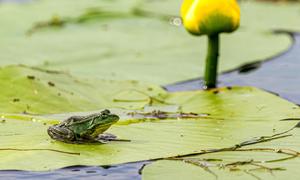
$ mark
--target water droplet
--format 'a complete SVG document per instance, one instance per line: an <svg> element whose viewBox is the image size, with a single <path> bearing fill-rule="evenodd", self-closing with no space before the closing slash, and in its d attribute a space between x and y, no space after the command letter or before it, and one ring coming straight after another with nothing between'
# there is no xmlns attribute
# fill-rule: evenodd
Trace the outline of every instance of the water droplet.
<svg viewBox="0 0 300 180"><path fill-rule="evenodd" d="M182 19L179 17L174 17L170 18L170 24L176 26L181 26L182 24Z"/></svg>

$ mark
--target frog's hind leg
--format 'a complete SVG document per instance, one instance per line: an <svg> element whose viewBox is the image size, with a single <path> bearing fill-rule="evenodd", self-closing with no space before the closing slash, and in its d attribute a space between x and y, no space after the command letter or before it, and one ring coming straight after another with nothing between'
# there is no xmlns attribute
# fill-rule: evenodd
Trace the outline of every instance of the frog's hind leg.
<svg viewBox="0 0 300 180"><path fill-rule="evenodd" d="M50 137L53 139L60 141L67 142L71 142L75 140L75 136L73 132L70 129L66 128L62 128L59 126L50 126L47 131Z"/></svg>

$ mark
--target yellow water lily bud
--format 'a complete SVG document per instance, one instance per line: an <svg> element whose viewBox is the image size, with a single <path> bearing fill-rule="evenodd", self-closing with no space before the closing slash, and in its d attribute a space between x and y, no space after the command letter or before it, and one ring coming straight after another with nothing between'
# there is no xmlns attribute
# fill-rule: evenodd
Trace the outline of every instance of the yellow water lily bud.
<svg viewBox="0 0 300 180"><path fill-rule="evenodd" d="M200 35L204 34L209 35L217 34L223 32L231 32L235 30L239 27L240 17L240 10L236 0L184 0L181 7L181 16L183 20L184 27L191 33L195 35Z"/></svg>

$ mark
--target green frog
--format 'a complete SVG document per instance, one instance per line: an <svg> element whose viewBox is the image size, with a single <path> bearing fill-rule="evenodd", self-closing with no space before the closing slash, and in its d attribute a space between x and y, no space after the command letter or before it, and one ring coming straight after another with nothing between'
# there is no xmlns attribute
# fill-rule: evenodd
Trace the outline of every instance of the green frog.
<svg viewBox="0 0 300 180"><path fill-rule="evenodd" d="M108 110L104 110L104 111L86 116L73 116L63 121L59 124L55 125L49 127L47 131L50 137L53 139L67 143L73 143L77 144L84 143L89 143L98 142L105 143L108 141L115 140L116 136L107 133L103 134L108 128L119 120L119 116L113 114Z"/></svg>

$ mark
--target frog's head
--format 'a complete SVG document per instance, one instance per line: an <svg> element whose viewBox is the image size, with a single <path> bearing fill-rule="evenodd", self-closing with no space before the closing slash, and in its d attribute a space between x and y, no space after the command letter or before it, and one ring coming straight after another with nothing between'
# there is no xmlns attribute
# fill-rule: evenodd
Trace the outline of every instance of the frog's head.
<svg viewBox="0 0 300 180"><path fill-rule="evenodd" d="M111 113L108 109L104 110L100 113L94 116L93 123L91 123L92 126L96 126L98 127L100 126L111 125L115 123L119 120L119 116L116 115Z"/></svg>
<svg viewBox="0 0 300 180"><path fill-rule="evenodd" d="M94 116L92 121L88 124L91 125L87 128L91 131L90 132L89 136L92 137L96 137L100 134L101 134L108 129L108 128L119 120L119 116L116 115L111 113L109 110L105 110L100 113Z"/></svg>

